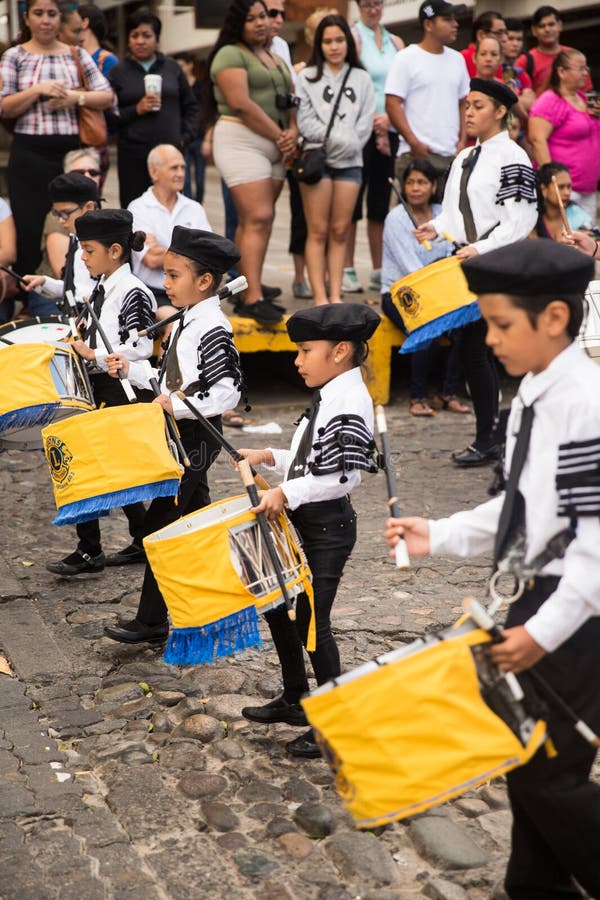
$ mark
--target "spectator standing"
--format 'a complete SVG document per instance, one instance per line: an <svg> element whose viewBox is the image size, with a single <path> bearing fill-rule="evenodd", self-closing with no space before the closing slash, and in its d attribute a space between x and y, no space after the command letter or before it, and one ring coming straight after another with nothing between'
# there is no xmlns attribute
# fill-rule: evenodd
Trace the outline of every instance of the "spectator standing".
<svg viewBox="0 0 600 900"><path fill-rule="evenodd" d="M152 185L142 195L131 202L128 208L133 216L133 228L146 234L143 250L132 254L132 271L154 294L159 309L170 304L164 288L164 258L170 244L173 228L177 225L204 231L212 231L203 207L196 201L190 199L182 193L185 177L185 162L182 153L173 145L161 144L152 149L148 155L147 166ZM170 307L167 315L174 311ZM167 317L158 315L157 319Z"/></svg>
<svg viewBox="0 0 600 900"><path fill-rule="evenodd" d="M530 110L529 137L536 162L541 165L554 161L563 163L571 173L573 189L572 199L585 210L592 222L596 222L596 190L600 175L600 104L596 102L588 106L583 89L589 72L584 54L576 50L559 51L552 64L549 89L539 96Z"/></svg>
<svg viewBox="0 0 600 900"><path fill-rule="evenodd" d="M34 272L40 260L40 242L44 219L49 207L47 188L50 180L61 173L64 154L80 145L77 105L104 110L114 101L108 81L100 74L86 50L76 48L89 89L81 90L78 69L71 48L59 40L60 10L57 0L28 0L19 42L4 53L0 65L0 96L3 117L14 120L14 133L8 165L9 196L17 233L18 248L17 269L21 272Z"/></svg>
<svg viewBox="0 0 600 900"><path fill-rule="evenodd" d="M383 10L383 0L359 0L359 21L351 28L362 64L371 78L375 92L376 104L372 133L363 150L363 179L350 231L342 285L344 293L362 292L362 287L358 281L354 265L354 259L357 222L362 218L363 198L367 193L367 231L372 267L369 289L379 291L381 286L381 269L383 226L389 208L391 187L389 180L393 175L394 161L398 147L398 134L393 130L385 108L385 84L389 67L397 52L404 48L404 42L381 25Z"/></svg>
<svg viewBox="0 0 600 900"><path fill-rule="evenodd" d="M209 71L213 86L213 117L217 111L219 116L214 129L213 156L218 169L231 192L239 217L236 242L241 254L238 270L247 277L248 287L243 298L236 305L237 314L267 324L274 324L282 319L282 311L265 298L261 284L261 275L273 223L275 203L281 191L285 174L284 161L290 161L297 144L297 132L291 92L292 82L290 71L284 62L269 50L270 39L266 4L262 0L232 0L209 61Z"/></svg>
<svg viewBox="0 0 600 900"><path fill-rule="evenodd" d="M2 198L0 198L0 265L7 266L12 266L15 262L17 254L17 246L16 231L12 214L9 204ZM2 271L0 279L0 325L12 319L14 309L14 297L17 291L17 286L12 278Z"/></svg>
<svg viewBox="0 0 600 900"><path fill-rule="evenodd" d="M456 154L464 147L465 138L463 116L465 99L469 88L468 75L461 55L448 47L457 39L458 25L454 6L441 0L425 0L419 8L419 18L423 31L422 42L413 44L397 54L391 65L385 85L386 109L391 123L400 134L398 154L395 165L396 178L400 181L404 169L413 158L426 158L433 166L441 186Z"/></svg>
<svg viewBox="0 0 600 900"><path fill-rule="evenodd" d="M343 268L348 234L354 209L362 181L362 151L371 133L375 106L375 95L371 79L360 63L352 34L346 20L338 15L324 16L317 28L312 54L307 67L299 74L297 89L300 102L298 113L298 128L307 148L322 146L338 96L339 102L324 149L326 156L324 176L315 184L300 183L300 187L308 228L306 259L315 305L341 302ZM326 285L327 274L329 278L329 300Z"/></svg>
<svg viewBox="0 0 600 900"><path fill-rule="evenodd" d="M77 47L82 46L83 34L83 21L77 9L67 7L62 9L61 16L61 25L58 36L58 39L66 44Z"/></svg>
<svg viewBox="0 0 600 900"><path fill-rule="evenodd" d="M537 42L537 46L521 55L517 61L517 65L525 70L531 79L534 92L538 96L549 87L550 79L553 62L560 52L574 49L560 43L563 24L561 17L557 9L551 6L542 6L534 12L531 24L531 32ZM592 87L589 72L584 86L586 90Z"/></svg>
<svg viewBox="0 0 600 900"><path fill-rule="evenodd" d="M186 167L183 195L194 200L192 188L192 171L194 176L195 198L198 203L202 203L204 198L206 161L201 151L206 129L204 121L204 90L208 89L208 80L204 62L199 61L192 53L181 51L173 55L183 72L198 104L199 115L198 116L197 135L190 143L186 145L183 151Z"/></svg>
<svg viewBox="0 0 600 900"><path fill-rule="evenodd" d="M530 76L517 62L522 50L524 39L524 31L522 21L515 19L506 19L507 37L503 44L502 80L519 96L517 111L522 125L526 127L529 111L535 99L535 94L533 90Z"/></svg>
<svg viewBox="0 0 600 900"><path fill-rule="evenodd" d="M175 60L164 56L158 49L161 27L160 19L150 11L140 9L129 17L127 24L128 55L111 69L109 78L118 100L119 112L117 120L118 169L121 207L125 208L134 199L142 194L151 184L146 162L149 151L159 143L169 143L179 147L185 146L195 138L198 125L198 106L183 72ZM161 76L161 94L146 91L144 76L151 74Z"/></svg>
<svg viewBox="0 0 600 900"><path fill-rule="evenodd" d="M504 18L499 12L491 11L486 11L474 19L472 26L472 40L468 47L462 50L461 53L465 61L469 77L476 77L476 64L474 59L478 43L484 38L489 37L495 37L500 43L503 51L507 36L507 27ZM498 77L502 76L501 67L499 66L497 72L492 73Z"/></svg>
<svg viewBox="0 0 600 900"><path fill-rule="evenodd" d="M118 57L110 51L106 43L107 35L107 29L105 17L99 8L90 4L83 4L78 7L78 12L82 19L82 46L90 55L100 71L106 77L118 62Z"/></svg>

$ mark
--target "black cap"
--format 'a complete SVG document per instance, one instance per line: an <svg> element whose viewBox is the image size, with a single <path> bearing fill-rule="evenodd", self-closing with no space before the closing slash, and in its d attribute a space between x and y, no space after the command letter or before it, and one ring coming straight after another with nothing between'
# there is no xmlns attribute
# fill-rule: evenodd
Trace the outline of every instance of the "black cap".
<svg viewBox="0 0 600 900"><path fill-rule="evenodd" d="M234 243L222 236L211 232L179 226L174 226L169 251L186 257L195 261L198 265L215 274L223 274L240 260L240 254Z"/></svg>
<svg viewBox="0 0 600 900"><path fill-rule="evenodd" d="M338 304L325 304L301 310L293 314L288 320L286 325L290 339L295 343L316 340L342 341L346 340L359 342L368 340L374 333L381 321L380 316L372 309L366 305L353 303L340 303Z"/></svg>
<svg viewBox="0 0 600 900"><path fill-rule="evenodd" d="M75 221L75 230L80 241L93 240L98 240L102 241L109 240L126 245L132 233L133 217L129 210L115 209L105 209L86 212Z"/></svg>
<svg viewBox="0 0 600 900"><path fill-rule="evenodd" d="M426 20L430 20L438 16L459 16L465 14L467 9L466 4L454 5L443 0L426 0L421 5L419 9L419 20L421 24Z"/></svg>
<svg viewBox="0 0 600 900"><path fill-rule="evenodd" d="M489 80L475 77L470 80L470 90L485 94L495 99L509 109L518 102L518 96L505 84L493 79Z"/></svg>
<svg viewBox="0 0 600 900"><path fill-rule="evenodd" d="M78 203L82 205L89 201L98 202L98 186L94 181L78 172L63 174L56 177L49 183L48 190L48 196L51 203L57 202Z"/></svg>
<svg viewBox="0 0 600 900"><path fill-rule="evenodd" d="M552 296L559 300L562 295L583 294L594 275L595 262L580 251L549 239L526 239L468 259L461 264L470 290L478 295L492 293L528 296Z"/></svg>

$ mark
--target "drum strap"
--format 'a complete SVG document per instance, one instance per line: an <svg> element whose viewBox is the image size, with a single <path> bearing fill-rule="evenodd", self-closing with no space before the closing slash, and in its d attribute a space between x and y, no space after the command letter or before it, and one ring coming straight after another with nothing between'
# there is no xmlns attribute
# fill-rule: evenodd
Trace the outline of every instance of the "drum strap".
<svg viewBox="0 0 600 900"><path fill-rule="evenodd" d="M312 406L306 427L301 437L293 460L289 468L287 475L287 480L298 478L304 475L308 457L312 448L313 437L316 419L318 415L321 399L320 391L316 390L313 395Z"/></svg>
<svg viewBox="0 0 600 900"><path fill-rule="evenodd" d="M518 490L519 480L528 452L534 415L534 409L533 405L523 407L520 425L513 453L503 506L500 515L494 549L494 562L496 567L503 557L508 539L518 530L524 517L524 501Z"/></svg>

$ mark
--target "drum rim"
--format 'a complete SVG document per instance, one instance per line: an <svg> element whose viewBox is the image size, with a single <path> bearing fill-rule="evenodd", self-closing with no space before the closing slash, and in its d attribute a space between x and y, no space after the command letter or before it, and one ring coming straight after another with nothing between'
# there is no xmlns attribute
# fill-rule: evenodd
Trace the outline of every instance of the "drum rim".
<svg viewBox="0 0 600 900"><path fill-rule="evenodd" d="M15 331L25 327L31 327L32 325L53 324L63 324L69 327L69 318L58 315L50 315L48 316L37 316L24 319L12 320L0 325L0 336L6 332Z"/></svg>

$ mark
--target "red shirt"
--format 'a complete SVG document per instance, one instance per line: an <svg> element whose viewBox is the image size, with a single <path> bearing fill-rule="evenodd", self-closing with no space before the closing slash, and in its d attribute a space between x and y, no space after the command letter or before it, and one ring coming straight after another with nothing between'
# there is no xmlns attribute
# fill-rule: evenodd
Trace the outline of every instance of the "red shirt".
<svg viewBox="0 0 600 900"><path fill-rule="evenodd" d="M476 67L473 57L475 53L476 47L474 43L471 43L467 48L460 51L465 61L469 77L472 78L477 76ZM500 64L495 74L495 78L502 80L502 67Z"/></svg>
<svg viewBox="0 0 600 900"><path fill-rule="evenodd" d="M523 53L516 61L516 65L523 68L526 73L531 73L532 86L537 96L548 88L550 79L552 65L555 58L560 51L565 51L575 49L564 45L560 45L559 50L553 54L542 53L538 48L533 48L527 53ZM588 75L584 90L590 90L593 85L588 72ZM528 55L533 61L533 70L532 67Z"/></svg>

